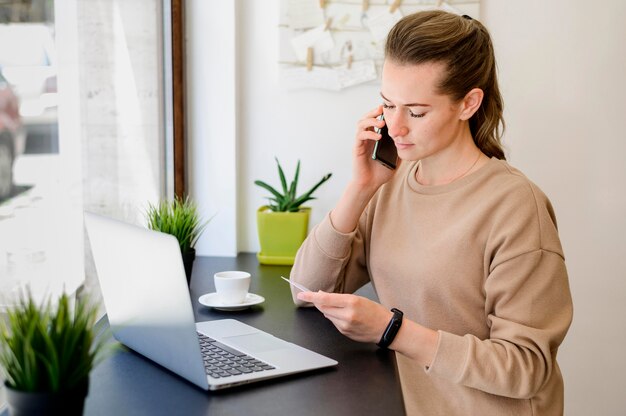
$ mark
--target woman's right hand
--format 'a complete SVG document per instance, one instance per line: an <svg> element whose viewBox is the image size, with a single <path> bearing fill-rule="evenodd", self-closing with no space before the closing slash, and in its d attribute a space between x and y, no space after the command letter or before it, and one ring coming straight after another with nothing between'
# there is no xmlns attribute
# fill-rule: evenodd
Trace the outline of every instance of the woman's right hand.
<svg viewBox="0 0 626 416"><path fill-rule="evenodd" d="M353 175L352 182L354 186L363 189L368 189L374 192L381 186L393 177L395 171L385 167L380 163L372 159L371 157L376 141L380 139L382 135L375 133L374 129L383 127L385 122L376 118L383 113L382 105L364 115L364 117L357 124L357 128L356 137L353 154ZM398 167L401 161L398 160Z"/></svg>
<svg viewBox="0 0 626 416"><path fill-rule="evenodd" d="M331 223L336 230L343 233L352 232L357 226L360 216L372 197L381 185L389 181L393 176L395 171L387 168L371 158L375 142L381 138L380 134L374 132L374 128L380 128L384 126L384 121L376 119L382 112L382 105L367 113L357 124L357 130L353 154L353 176L337 204L330 214Z"/></svg>

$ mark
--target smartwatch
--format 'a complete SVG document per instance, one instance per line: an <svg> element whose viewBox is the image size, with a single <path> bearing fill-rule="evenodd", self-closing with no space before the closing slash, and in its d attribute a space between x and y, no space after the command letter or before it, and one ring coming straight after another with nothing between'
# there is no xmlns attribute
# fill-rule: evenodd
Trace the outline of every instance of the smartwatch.
<svg viewBox="0 0 626 416"><path fill-rule="evenodd" d="M403 316L403 312L395 308L390 309L394 314L386 328L380 340L377 344L378 347L383 348L388 348L393 341L399 330L402 323Z"/></svg>

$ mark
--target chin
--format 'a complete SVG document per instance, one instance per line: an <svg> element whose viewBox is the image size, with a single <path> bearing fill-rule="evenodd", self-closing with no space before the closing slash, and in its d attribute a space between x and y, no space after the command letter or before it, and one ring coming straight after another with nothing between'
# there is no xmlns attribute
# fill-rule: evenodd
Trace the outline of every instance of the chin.
<svg viewBox="0 0 626 416"><path fill-rule="evenodd" d="M409 149L402 150L398 150L398 157L403 160L408 161L417 161L426 159L434 155L438 152L437 150L420 148L414 146L413 148Z"/></svg>
<svg viewBox="0 0 626 416"><path fill-rule="evenodd" d="M417 161L423 158L423 155L419 154L418 154L414 151L406 151L398 150L398 158L404 161L410 162L411 161Z"/></svg>

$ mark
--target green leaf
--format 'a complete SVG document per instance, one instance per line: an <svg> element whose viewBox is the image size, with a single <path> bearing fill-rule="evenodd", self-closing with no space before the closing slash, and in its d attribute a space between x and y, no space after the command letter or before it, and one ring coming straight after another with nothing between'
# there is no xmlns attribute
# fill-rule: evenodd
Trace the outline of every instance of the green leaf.
<svg viewBox="0 0 626 416"><path fill-rule="evenodd" d="M330 173L326 175L323 178L307 192L299 197L294 201L293 202L292 207L298 207L304 203L305 202L311 199L311 195L325 182L331 178L332 174Z"/></svg>
<svg viewBox="0 0 626 416"><path fill-rule="evenodd" d="M184 254L194 247L198 239L203 232L211 218L203 224L200 220L196 204L187 195L184 199L177 197L171 201L162 200L156 206L148 203L148 208L145 214L148 228L175 236L179 243L181 253Z"/></svg>
<svg viewBox="0 0 626 416"><path fill-rule="evenodd" d="M17 305L7 310L7 319L0 321L0 365L10 386L20 391L57 391L71 388L86 379L94 365L103 356L105 337L96 340L93 328L97 315L97 305L88 305L88 298L80 298L74 302L73 314L67 294L59 297L57 305L53 308L49 299L40 305L36 304L30 292L21 295Z"/></svg>
<svg viewBox="0 0 626 416"><path fill-rule="evenodd" d="M284 194L287 194L288 190L287 189L287 185L285 176L281 166L277 158L275 157L276 163L277 161L278 171L279 175L283 191Z"/></svg>
<svg viewBox="0 0 626 416"><path fill-rule="evenodd" d="M293 181L291 183L289 193L289 197L291 200L295 199L299 177L300 167L300 160L298 160L296 170Z"/></svg>
<svg viewBox="0 0 626 416"><path fill-rule="evenodd" d="M304 198L302 197L297 200L293 201L292 202L287 208L286 210L291 212L295 212L299 211L301 205L307 201L317 199L314 197L309 197L311 196Z"/></svg>
<svg viewBox="0 0 626 416"><path fill-rule="evenodd" d="M283 194L265 182L258 180L254 181L254 184L263 188L271 193L273 196L268 198L269 202L268 206L272 211L281 212L289 212L298 211L301 204L312 199L312 194L325 182L333 175L330 173L324 176L319 182L303 195L296 197L301 165L299 160L298 160L294 177L287 190L287 186L284 173L278 159L275 157L277 163L279 176L281 182Z"/></svg>
<svg viewBox="0 0 626 416"><path fill-rule="evenodd" d="M259 186L269 191L275 196L277 200L281 200L285 197L272 187L264 182L260 181L261 180L256 180L254 183Z"/></svg>

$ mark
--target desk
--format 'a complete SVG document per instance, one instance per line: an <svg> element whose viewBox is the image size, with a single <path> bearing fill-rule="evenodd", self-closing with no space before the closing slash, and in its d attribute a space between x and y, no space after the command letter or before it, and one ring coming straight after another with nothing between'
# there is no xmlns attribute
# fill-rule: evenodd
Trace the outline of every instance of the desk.
<svg viewBox="0 0 626 416"><path fill-rule="evenodd" d="M288 276L290 267L259 265L254 254L241 254L236 258L198 257L194 265L191 292L196 321L229 318L234 318L339 361L338 367L270 380L216 392L206 392L133 352L120 350L92 371L90 392L85 407L85 416L104 415L235 415L317 415L405 415L400 386L393 353L379 350L375 345L354 342L343 336L314 308L296 308L291 298L289 285L280 279L280 275ZM241 312L222 312L205 308L196 301L201 294L214 291L212 274L225 270L245 270L252 274L251 292L265 296L265 303ZM369 297L374 296L370 285L359 293Z"/></svg>

